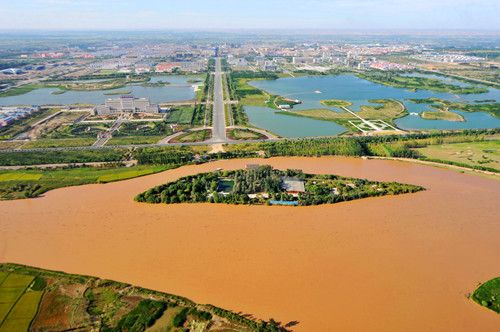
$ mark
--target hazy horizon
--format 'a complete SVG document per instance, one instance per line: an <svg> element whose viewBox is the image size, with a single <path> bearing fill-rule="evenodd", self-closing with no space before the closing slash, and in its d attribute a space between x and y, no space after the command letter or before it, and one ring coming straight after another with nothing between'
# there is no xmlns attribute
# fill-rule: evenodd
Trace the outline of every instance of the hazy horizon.
<svg viewBox="0 0 500 332"><path fill-rule="evenodd" d="M55 31L129 31L133 30L154 31L174 30L187 31L233 31L280 30L305 31L310 30L364 32L388 32L401 30L447 32L457 30L461 32L499 32L500 5L498 1L490 0L469 1L465 0L422 0L417 2L405 0L354 0L349 2L336 0L270 1L257 0L247 3L224 0L210 2L198 0L170 3L157 0L134 1L100 0L18 0L20 1L0 4L0 29L5 31L27 31L32 30Z"/></svg>

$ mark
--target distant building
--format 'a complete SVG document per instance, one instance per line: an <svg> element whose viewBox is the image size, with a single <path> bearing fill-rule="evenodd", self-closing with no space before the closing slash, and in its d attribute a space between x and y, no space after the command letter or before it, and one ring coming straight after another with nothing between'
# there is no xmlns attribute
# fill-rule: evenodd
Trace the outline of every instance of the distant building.
<svg viewBox="0 0 500 332"><path fill-rule="evenodd" d="M293 57L292 63L295 64L313 64L314 62L314 58L312 57Z"/></svg>
<svg viewBox="0 0 500 332"><path fill-rule="evenodd" d="M92 111L92 115L103 115L108 114L128 112L137 113L159 113L159 105L150 103L149 99L145 98L135 98L132 96L121 96L120 98L112 99L108 99L105 101L105 105L99 105L95 107Z"/></svg>

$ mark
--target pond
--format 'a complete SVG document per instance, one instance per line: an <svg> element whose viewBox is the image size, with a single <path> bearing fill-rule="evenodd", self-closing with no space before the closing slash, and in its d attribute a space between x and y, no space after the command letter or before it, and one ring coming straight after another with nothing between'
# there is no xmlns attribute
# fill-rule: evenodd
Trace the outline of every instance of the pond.
<svg viewBox="0 0 500 332"><path fill-rule="evenodd" d="M274 80L265 80L248 82L251 86L261 89L273 94L284 96L291 99L298 99L304 103L294 106L294 110L303 110L324 108L341 113L340 108L332 107L326 107L320 104L321 100L333 99L346 100L354 104L348 108L354 111L360 111L360 105L376 105L367 101L373 99L395 99L402 102L409 112L418 112L427 109L427 105L414 104L403 99L423 99L432 97L456 101L496 100L500 100L500 90L489 88L487 93L478 94L460 95L423 90L413 91L408 91L404 89L391 87L372 82L350 75L339 75L341 76L285 78ZM395 121L401 128L418 130L425 129L441 129L490 128L499 126L499 120L486 113L461 113L468 122L452 122L421 119L417 116L409 115ZM301 134L290 136L291 137L303 136L302 133L313 133L317 130L322 131L324 121L299 118L292 120L283 120L284 116L275 115L256 111L255 107L244 107L252 124L277 133L292 131L287 129L289 122L299 127Z"/></svg>
<svg viewBox="0 0 500 332"><path fill-rule="evenodd" d="M116 98L120 95L104 95L104 93L123 90L130 90L132 95L139 98L149 98L151 102L157 103L181 101L195 99L195 90L191 87L162 86L160 87L143 87L138 84L130 84L125 87L110 90L88 91L68 91L62 94L51 94L55 91L60 91L56 88L51 88L37 89L22 95L6 97L0 97L0 106L27 105L64 105L80 103L103 104L106 99ZM195 85L199 83L187 83L186 81L193 78L189 77L161 76L150 79L152 83L157 82L160 80L167 81L174 85Z"/></svg>

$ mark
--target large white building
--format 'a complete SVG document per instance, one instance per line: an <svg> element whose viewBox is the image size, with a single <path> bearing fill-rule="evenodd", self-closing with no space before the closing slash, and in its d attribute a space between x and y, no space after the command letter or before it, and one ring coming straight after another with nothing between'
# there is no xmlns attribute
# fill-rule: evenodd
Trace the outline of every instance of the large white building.
<svg viewBox="0 0 500 332"><path fill-rule="evenodd" d="M136 98L126 95L128 96L121 96L120 98L112 99L107 99L104 105L99 105L94 108L91 115L102 115L109 114L126 112L137 113L159 113L160 110L159 105L150 103L149 99L145 98Z"/></svg>

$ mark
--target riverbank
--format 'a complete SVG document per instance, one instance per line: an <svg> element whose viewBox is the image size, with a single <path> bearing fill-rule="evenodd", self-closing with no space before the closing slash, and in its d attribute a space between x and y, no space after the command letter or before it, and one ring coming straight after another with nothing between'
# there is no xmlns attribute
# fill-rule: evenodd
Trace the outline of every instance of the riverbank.
<svg viewBox="0 0 500 332"><path fill-rule="evenodd" d="M0 260L26 264L73 273L90 274L185 296L199 303L209 303L267 319L271 315L282 323L295 322L294 331L362 330L379 331L395 330L496 331L499 317L466 299L466 295L474 290L477 282L494 278L499 271L490 263L497 260L499 230L495 222L499 182L427 166L394 161L339 157L303 158L281 157L266 159L242 159L188 166L136 179L107 184L91 185L54 190L37 199L0 202L0 242L4 244L0 254ZM250 163L269 164L278 169L298 168L310 173L360 177L378 181L395 181L424 186L430 190L410 195L375 198L324 206L291 208L283 207L211 205L145 205L131 201L136 194L156 185L201 172L242 168Z"/></svg>

